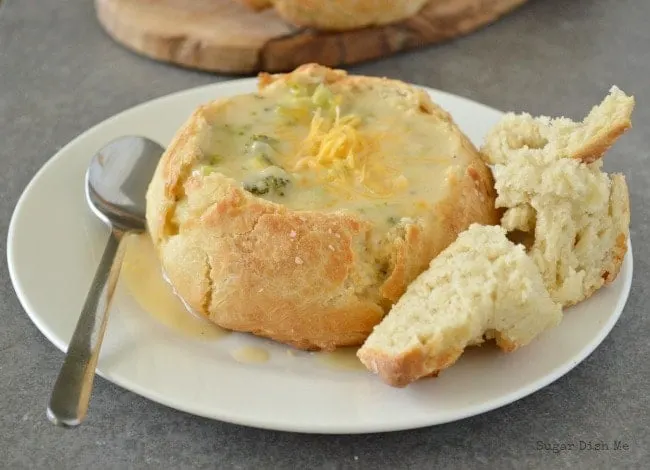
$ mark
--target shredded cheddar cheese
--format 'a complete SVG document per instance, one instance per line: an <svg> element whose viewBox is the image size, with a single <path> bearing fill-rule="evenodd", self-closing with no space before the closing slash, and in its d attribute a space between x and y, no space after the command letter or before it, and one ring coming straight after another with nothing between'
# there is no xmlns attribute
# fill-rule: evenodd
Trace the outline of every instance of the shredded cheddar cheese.
<svg viewBox="0 0 650 470"><path fill-rule="evenodd" d="M340 116L340 107L336 106L334 118L324 114L320 108L316 110L311 121L308 133L298 149L298 160L294 167L294 171L310 169L318 173L326 182L345 187L356 181L360 183L364 193L370 196L388 197L399 191L406 189L409 181L399 171L386 165L380 152L379 145L382 136L374 136L363 132L360 128L362 121L357 115Z"/></svg>

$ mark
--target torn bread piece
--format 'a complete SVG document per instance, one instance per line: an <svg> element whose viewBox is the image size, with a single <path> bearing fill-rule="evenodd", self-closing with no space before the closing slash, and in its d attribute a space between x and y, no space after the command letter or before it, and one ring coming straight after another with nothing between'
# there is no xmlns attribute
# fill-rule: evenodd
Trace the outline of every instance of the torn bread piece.
<svg viewBox="0 0 650 470"><path fill-rule="evenodd" d="M630 118L634 107L634 99L614 86L602 103L594 108L582 122L577 123L565 118L532 117L528 114L508 114L488 134L482 152L488 163L492 164L497 192L497 207L506 209L500 224L510 232L510 236L526 244L543 277L546 286L554 300L569 306L586 299L598 289L616 279L626 252L630 220L628 191L624 175L618 174L608 175L602 171L602 157L619 136L631 126Z"/></svg>
<svg viewBox="0 0 650 470"><path fill-rule="evenodd" d="M422 377L434 375L455 362L467 346L479 344L486 338L494 338L501 349L509 352L529 343L542 332L558 324L562 316L561 306L551 300L535 264L526 254L523 247L508 240L502 227L473 224L446 249L430 263L430 267L415 280L381 323L376 327L358 352L358 357L365 366L392 386L402 387Z"/></svg>

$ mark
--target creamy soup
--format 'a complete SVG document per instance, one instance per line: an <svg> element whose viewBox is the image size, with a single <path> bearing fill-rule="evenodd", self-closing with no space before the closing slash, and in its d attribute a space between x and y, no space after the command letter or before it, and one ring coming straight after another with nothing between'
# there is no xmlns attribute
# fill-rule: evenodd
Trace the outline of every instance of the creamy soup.
<svg viewBox="0 0 650 470"><path fill-rule="evenodd" d="M238 181L251 193L295 210L350 211L371 221L378 226L389 227L404 217L416 217L430 209L444 191L445 171L454 161L459 141L451 132L449 123L440 121L419 109L406 109L395 96L382 98L378 91L360 89L350 92L339 93L323 84L302 84L275 88L270 92L242 95L230 99L213 118L211 135L203 144L204 159L194 171L206 174L217 171Z"/></svg>

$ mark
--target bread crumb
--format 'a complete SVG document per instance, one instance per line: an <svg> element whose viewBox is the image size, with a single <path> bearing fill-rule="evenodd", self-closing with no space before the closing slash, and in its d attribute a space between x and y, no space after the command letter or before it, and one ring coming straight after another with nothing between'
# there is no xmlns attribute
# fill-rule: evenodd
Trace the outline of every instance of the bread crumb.
<svg viewBox="0 0 650 470"><path fill-rule="evenodd" d="M299 257L295 257L295 263L299 265L303 264L303 260Z"/></svg>
<svg viewBox="0 0 650 470"><path fill-rule="evenodd" d="M332 245L328 245L328 249L331 251L335 251L335 249Z"/></svg>
<svg viewBox="0 0 650 470"><path fill-rule="evenodd" d="M339 239L341 238L340 235L341 234L335 233L334 236Z"/></svg>
<svg viewBox="0 0 650 470"><path fill-rule="evenodd" d="M258 291L258 293L260 293L264 291L264 288L260 288Z"/></svg>
<svg viewBox="0 0 650 470"><path fill-rule="evenodd" d="M295 238L296 236L297 235L295 230L292 230L289 235L291 239L292 238Z"/></svg>

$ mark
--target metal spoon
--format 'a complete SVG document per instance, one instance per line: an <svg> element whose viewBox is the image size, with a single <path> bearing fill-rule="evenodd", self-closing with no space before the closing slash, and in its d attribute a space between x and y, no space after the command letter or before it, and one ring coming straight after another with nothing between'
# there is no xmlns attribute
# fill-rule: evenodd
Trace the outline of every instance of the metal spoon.
<svg viewBox="0 0 650 470"><path fill-rule="evenodd" d="M117 139L111 142L94 155L86 174L86 199L93 212L110 227L111 232L67 351L66 356L53 390L47 410L48 419L55 424L66 427L78 426L86 416L92 388L98 356L108 318L110 304L121 266L128 234L142 232L146 229L145 210L145 194L157 164L164 150L159 144L143 137L130 136Z"/></svg>

